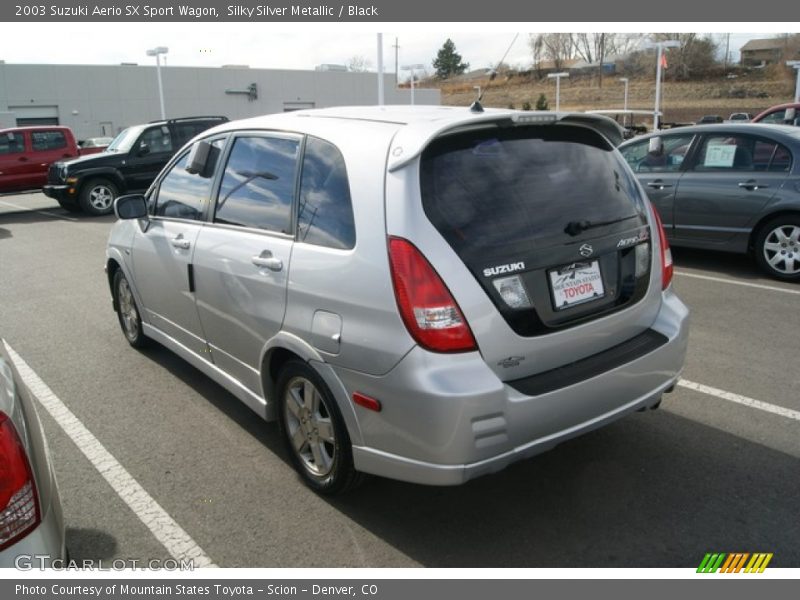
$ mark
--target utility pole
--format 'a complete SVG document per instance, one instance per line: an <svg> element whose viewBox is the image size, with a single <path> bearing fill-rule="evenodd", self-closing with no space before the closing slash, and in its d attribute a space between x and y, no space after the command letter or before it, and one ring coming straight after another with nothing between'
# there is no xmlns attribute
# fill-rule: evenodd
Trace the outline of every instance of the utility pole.
<svg viewBox="0 0 800 600"><path fill-rule="evenodd" d="M392 46L395 50L395 80L396 78L395 86L398 87L399 85L399 73L398 69L399 61L399 50L400 46L398 44L398 39L396 36L395 40L395 44Z"/></svg>
<svg viewBox="0 0 800 600"><path fill-rule="evenodd" d="M730 33L726 33L726 48L724 62L724 68L727 72L729 57L729 53Z"/></svg>

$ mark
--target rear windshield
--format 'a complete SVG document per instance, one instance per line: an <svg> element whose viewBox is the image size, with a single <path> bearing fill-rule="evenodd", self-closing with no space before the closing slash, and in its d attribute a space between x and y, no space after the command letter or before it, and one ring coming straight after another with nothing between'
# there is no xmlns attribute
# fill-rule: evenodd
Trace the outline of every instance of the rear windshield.
<svg viewBox="0 0 800 600"><path fill-rule="evenodd" d="M423 153L421 161L421 190L424 210L429 219L461 257L467 261L574 242L582 239L629 229L644 224L643 202L633 179L624 163L606 140L591 129L562 125L528 127L496 128L455 134L435 140ZM574 226L575 222L592 225L587 228Z"/></svg>

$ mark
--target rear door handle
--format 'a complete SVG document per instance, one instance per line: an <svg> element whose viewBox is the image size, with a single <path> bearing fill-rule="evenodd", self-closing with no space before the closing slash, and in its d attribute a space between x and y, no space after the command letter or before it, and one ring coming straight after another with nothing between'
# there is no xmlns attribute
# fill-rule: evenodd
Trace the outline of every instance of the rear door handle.
<svg viewBox="0 0 800 600"><path fill-rule="evenodd" d="M768 188L770 186L767 184L760 184L755 180L750 180L738 183L738 187L752 191L760 189Z"/></svg>
<svg viewBox="0 0 800 600"><path fill-rule="evenodd" d="M657 179L646 183L646 186L655 189L660 190L666 188L672 187L672 184L668 184L664 183L662 179Z"/></svg>
<svg viewBox="0 0 800 600"><path fill-rule="evenodd" d="M180 249L187 250L191 247L191 242L183 237L183 234L178 234L178 236L171 239L171 243L174 247Z"/></svg>
<svg viewBox="0 0 800 600"><path fill-rule="evenodd" d="M253 256L251 259L252 263L256 266L269 269L273 271L281 271L283 267L283 263L280 259L273 256L272 252L268 250L264 250L260 255Z"/></svg>

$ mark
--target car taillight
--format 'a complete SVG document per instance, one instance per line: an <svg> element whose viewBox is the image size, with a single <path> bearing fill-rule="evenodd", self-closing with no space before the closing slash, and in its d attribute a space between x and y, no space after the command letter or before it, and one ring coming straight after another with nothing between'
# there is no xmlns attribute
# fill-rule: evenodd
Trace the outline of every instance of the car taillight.
<svg viewBox="0 0 800 600"><path fill-rule="evenodd" d="M662 290L666 289L671 283L673 276L673 265L672 254L660 216L657 209L651 205L653 210L658 230L660 245L660 253L662 272Z"/></svg>
<svg viewBox="0 0 800 600"><path fill-rule="evenodd" d="M4 549L28 533L38 525L41 519L33 474L22 443L12 422L6 414L0 411L0 550Z"/></svg>
<svg viewBox="0 0 800 600"><path fill-rule="evenodd" d="M392 279L397 302L401 316L410 334L424 348L438 352L463 352L477 350L476 344L471 331L459 307L442 280L427 260L413 244L403 238L389 237L389 250Z"/></svg>

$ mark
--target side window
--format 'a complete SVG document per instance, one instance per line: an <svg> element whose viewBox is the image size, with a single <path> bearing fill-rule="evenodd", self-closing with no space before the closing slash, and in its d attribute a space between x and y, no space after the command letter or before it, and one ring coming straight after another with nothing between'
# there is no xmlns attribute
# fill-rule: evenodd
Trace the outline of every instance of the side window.
<svg viewBox="0 0 800 600"><path fill-rule="evenodd" d="M756 170L755 154L756 150L756 139L750 136L742 135L712 135L706 137L702 145L695 170L703 172L750 171ZM762 165L768 165L771 152L765 158L760 159ZM767 151L762 144L761 151Z"/></svg>
<svg viewBox="0 0 800 600"><path fill-rule="evenodd" d="M759 121L760 123L775 124L784 124L785 110L778 110L767 115Z"/></svg>
<svg viewBox="0 0 800 600"><path fill-rule="evenodd" d="M154 215L163 217L196 220L202 219L204 215L204 209L209 198L214 177L205 177L200 174L192 174L187 171L186 167L190 151L186 151L181 157L171 168L161 181L155 200L155 206ZM224 144L224 140L216 140L212 144L219 152ZM205 172L214 173L213 165L209 165ZM213 154L211 160L215 160L219 153Z"/></svg>
<svg viewBox="0 0 800 600"><path fill-rule="evenodd" d="M32 146L34 151L41 151L52 150L67 147L66 137L62 131L36 131L31 132Z"/></svg>
<svg viewBox="0 0 800 600"><path fill-rule="evenodd" d="M5 134L0 134L0 155L16 153L24 151L24 136L20 133L7 133Z"/></svg>
<svg viewBox="0 0 800 600"><path fill-rule="evenodd" d="M173 152L173 146L170 133L167 126L160 126L146 130L142 135L137 146L139 152L151 153L156 154Z"/></svg>
<svg viewBox="0 0 800 600"><path fill-rule="evenodd" d="M662 148L658 151L650 151L650 138L621 150L623 156L635 172L672 172L679 171L693 139L693 135L683 134L685 135L668 135L662 136Z"/></svg>
<svg viewBox="0 0 800 600"><path fill-rule="evenodd" d="M312 137L308 137L304 154L301 179L297 231L298 241L339 249L352 249L355 245L355 231L348 179L344 159L339 150L328 142Z"/></svg>
<svg viewBox="0 0 800 600"><path fill-rule="evenodd" d="M295 187L299 141L295 139L259 136L242 136L235 139L222 179L216 207L215 222L262 229L275 232L290 233L291 213Z"/></svg>
<svg viewBox="0 0 800 600"><path fill-rule="evenodd" d="M785 147L779 144L776 144L776 148L769 165L768 170L778 172L787 172L791 170L792 162L792 156L790 151Z"/></svg>

